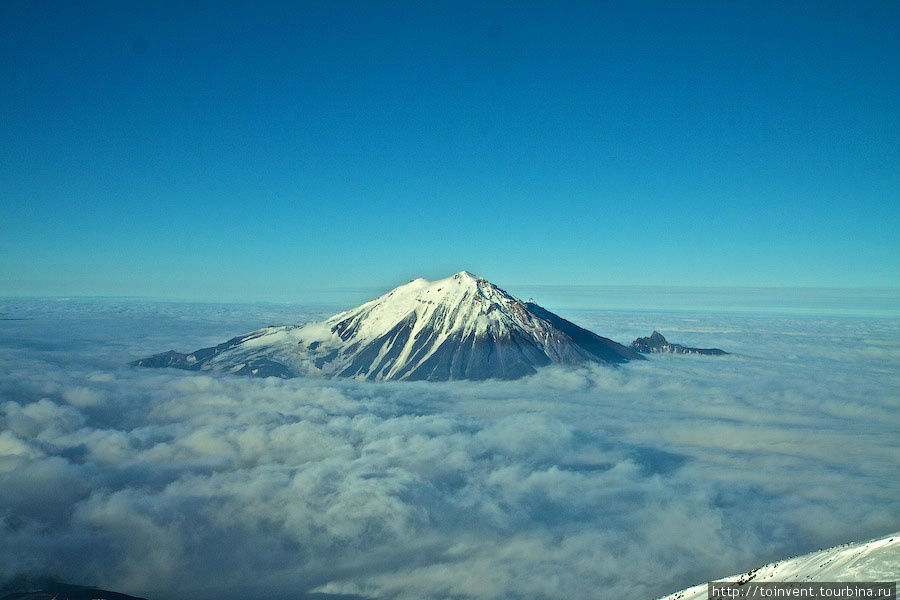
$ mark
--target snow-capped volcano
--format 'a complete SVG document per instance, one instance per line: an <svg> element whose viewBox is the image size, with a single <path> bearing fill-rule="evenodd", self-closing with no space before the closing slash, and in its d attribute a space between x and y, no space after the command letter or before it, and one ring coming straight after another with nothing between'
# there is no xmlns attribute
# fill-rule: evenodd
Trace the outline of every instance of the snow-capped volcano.
<svg viewBox="0 0 900 600"><path fill-rule="evenodd" d="M374 300L320 322L299 326L269 327L233 339L218 346L184 354L171 351L131 363L138 366L228 371L245 375L287 377L301 375L337 376L376 380L512 379L534 373L537 368L554 363L575 364L586 362L617 363L644 358L634 350L585 330L531 302L524 302L482 278L465 271L437 281L416 279Z"/></svg>

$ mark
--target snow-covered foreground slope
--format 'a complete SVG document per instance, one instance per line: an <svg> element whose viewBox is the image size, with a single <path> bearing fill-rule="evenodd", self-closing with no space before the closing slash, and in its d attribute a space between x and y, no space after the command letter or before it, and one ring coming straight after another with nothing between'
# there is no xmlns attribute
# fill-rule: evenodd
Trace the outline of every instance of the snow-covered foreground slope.
<svg viewBox="0 0 900 600"><path fill-rule="evenodd" d="M900 531L882 538L864 542L850 543L775 562L744 573L722 578L716 581L732 581L739 585L752 581L757 583L798 581L873 582L897 581L900 577ZM707 600L707 584L704 583L667 596L660 600Z"/></svg>
<svg viewBox="0 0 900 600"><path fill-rule="evenodd" d="M484 279L464 271L438 281L416 279L372 301L323 321L300 326L268 327L186 355L172 351L134 362L136 366L225 371L243 375L288 377L300 375L334 376L376 380L512 379L535 373L537 368L551 364L576 364L585 362L618 363L643 358L637 351L581 328L531 302L522 301Z"/></svg>

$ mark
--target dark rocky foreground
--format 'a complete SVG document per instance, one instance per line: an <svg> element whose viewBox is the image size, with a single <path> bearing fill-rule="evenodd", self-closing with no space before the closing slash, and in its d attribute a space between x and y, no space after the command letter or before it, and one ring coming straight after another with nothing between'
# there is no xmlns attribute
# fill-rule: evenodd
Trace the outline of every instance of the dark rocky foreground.
<svg viewBox="0 0 900 600"><path fill-rule="evenodd" d="M69 584L49 580L29 585L24 580L21 584L23 589L33 591L12 591L0 596L0 600L147 600L147 599L94 587ZM1 594L17 587L16 582L11 582L4 585Z"/></svg>

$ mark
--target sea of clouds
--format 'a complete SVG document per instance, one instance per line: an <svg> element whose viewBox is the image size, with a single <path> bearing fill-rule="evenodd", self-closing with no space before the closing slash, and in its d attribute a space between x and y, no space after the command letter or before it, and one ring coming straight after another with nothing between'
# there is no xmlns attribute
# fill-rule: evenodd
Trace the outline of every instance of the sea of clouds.
<svg viewBox="0 0 900 600"><path fill-rule="evenodd" d="M334 312L324 306L178 304L114 300L6 300L0 306L0 581L22 573L45 574L160 600L230 598L648 598L819 547L882 535L900 529L900 322L896 312L873 314L763 310L758 312L562 310L563 316L623 343L658 329L674 342L735 352L728 357L658 356L618 368L550 368L520 382L374 383L347 381L257 379L127 367L127 361L172 348L188 352L268 324L300 322Z"/></svg>

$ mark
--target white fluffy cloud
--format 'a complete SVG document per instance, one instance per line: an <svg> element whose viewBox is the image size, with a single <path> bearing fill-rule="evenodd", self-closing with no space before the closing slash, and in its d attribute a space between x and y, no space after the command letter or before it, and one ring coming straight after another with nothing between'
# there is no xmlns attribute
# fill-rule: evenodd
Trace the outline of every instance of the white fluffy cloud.
<svg viewBox="0 0 900 600"><path fill-rule="evenodd" d="M186 351L253 327L252 320L295 321L267 306L248 317L237 308L204 322L182 306L133 306L124 314L105 305L91 308L31 307L32 321L7 322L0 344L0 460L0 579L22 572L40 572L154 598L262 598L309 593L400 598L647 598L796 552L897 530L900 511L900 334L896 319L586 313L568 315L623 342L657 327L675 341L724 347L740 354L724 358L665 356L619 368L549 369L523 381L507 383L409 383L257 379L126 368L127 359L174 346Z"/></svg>

